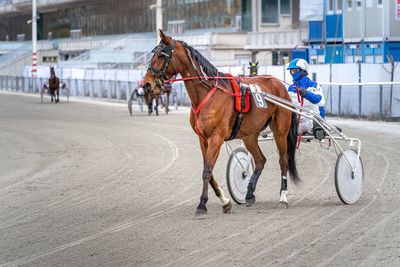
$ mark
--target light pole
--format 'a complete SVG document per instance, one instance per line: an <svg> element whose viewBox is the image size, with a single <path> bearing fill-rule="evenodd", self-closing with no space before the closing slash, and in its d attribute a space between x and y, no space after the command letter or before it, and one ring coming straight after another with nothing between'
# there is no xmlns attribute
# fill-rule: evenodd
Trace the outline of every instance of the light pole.
<svg viewBox="0 0 400 267"><path fill-rule="evenodd" d="M36 7L36 0L32 0L32 78L36 78L37 76L37 26Z"/></svg>
<svg viewBox="0 0 400 267"><path fill-rule="evenodd" d="M157 44L159 43L161 39L160 38L158 32L159 29L163 29L162 9L162 0L157 0L157 3L154 5L150 5L150 9L156 9L156 32Z"/></svg>

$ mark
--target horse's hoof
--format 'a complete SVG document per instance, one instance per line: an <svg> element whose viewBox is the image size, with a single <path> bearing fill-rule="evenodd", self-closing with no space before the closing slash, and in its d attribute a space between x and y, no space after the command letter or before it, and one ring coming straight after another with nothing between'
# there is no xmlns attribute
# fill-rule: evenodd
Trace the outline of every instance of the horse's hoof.
<svg viewBox="0 0 400 267"><path fill-rule="evenodd" d="M222 206L223 209L223 213L227 214L233 212L231 211L232 205L230 200L226 205Z"/></svg>
<svg viewBox="0 0 400 267"><path fill-rule="evenodd" d="M289 205L288 206L288 202L280 201L279 204L280 207L283 208L287 209Z"/></svg>
<svg viewBox="0 0 400 267"><path fill-rule="evenodd" d="M206 217L207 211L208 210L204 209L197 208L195 214L195 218L198 219L204 219Z"/></svg>
<svg viewBox="0 0 400 267"><path fill-rule="evenodd" d="M255 202L255 196L252 197L254 198L246 199L246 207L248 207L252 206Z"/></svg>

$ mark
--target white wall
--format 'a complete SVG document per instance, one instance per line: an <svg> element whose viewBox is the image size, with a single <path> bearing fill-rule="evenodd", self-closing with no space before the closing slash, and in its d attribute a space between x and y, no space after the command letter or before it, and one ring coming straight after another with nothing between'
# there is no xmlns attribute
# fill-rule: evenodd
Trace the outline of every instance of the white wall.
<svg viewBox="0 0 400 267"><path fill-rule="evenodd" d="M110 69L106 70L92 69L66 68L56 68L56 74L62 78L69 79L80 79L107 80L136 81L141 79L145 75L145 70L116 70ZM391 68L390 64L361 64L361 82L390 82L390 72ZM358 82L359 67L357 63L349 63L345 64L332 64L332 82L340 83L353 82ZM291 77L285 66L260 66L257 74L261 75L270 74L288 83L292 82ZM330 81L330 68L329 64L323 64L321 65L310 65L309 74L312 79L312 73L316 73L316 81L326 83ZM245 69L245 75L249 74L248 65L244 66L230 66L218 67L221 72L228 72L234 75L243 74L243 69ZM48 66L38 66L38 77L48 78L50 74ZM400 81L400 63L395 70L394 81ZM24 76L30 77L31 73L31 66L25 66Z"/></svg>

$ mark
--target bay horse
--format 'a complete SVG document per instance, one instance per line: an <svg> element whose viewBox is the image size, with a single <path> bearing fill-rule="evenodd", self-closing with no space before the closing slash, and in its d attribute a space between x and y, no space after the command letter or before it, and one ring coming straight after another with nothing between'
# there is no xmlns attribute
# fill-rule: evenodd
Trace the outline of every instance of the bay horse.
<svg viewBox="0 0 400 267"><path fill-rule="evenodd" d="M206 203L208 199L208 183L212 187L215 193L222 203L223 213L230 213L232 205L231 201L227 198L213 175L213 169L224 141L231 139L234 125L239 113L235 109L233 89L228 77L221 73L203 56L195 49L184 42L173 39L165 34L161 29L159 33L161 38L160 44L156 47L148 69L144 77L145 89L150 92L156 92L162 90L163 84L170 81L171 77L180 74L184 83L192 104L192 109L190 115L190 123L193 129L197 133L203 158L203 170L202 174L203 184L200 202L196 209L196 215L204 216L207 212ZM269 102L266 109L256 108L254 100L251 100L252 108L246 113L242 113L242 123L235 136L236 139L242 139L246 148L252 155L255 162L255 169L248 184L246 198L246 206L250 206L256 202L254 194L257 182L267 161L258 144L258 136L263 129L269 125L273 131L274 138L279 152L279 161L281 173L280 203L287 207L287 171L295 184L301 181L296 170L295 154L297 134L297 116L289 110ZM290 101L288 93L282 82L273 76L243 77L243 84L257 84L263 91L284 99Z"/></svg>
<svg viewBox="0 0 400 267"><path fill-rule="evenodd" d="M59 101L60 82L58 78L57 78L55 74L54 67L50 67L50 71L49 86L49 92L51 96L51 102L53 102L53 96L54 98L55 103L58 103Z"/></svg>

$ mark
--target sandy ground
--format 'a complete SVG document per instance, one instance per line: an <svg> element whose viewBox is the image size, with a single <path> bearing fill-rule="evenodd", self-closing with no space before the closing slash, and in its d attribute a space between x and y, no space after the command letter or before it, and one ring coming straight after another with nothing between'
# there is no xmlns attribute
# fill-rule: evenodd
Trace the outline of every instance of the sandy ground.
<svg viewBox="0 0 400 267"><path fill-rule="evenodd" d="M69 103L51 104L48 100L42 105L39 98L0 93L0 265L11 266L280 266L400 266L400 164L399 124L352 123L348 120L335 119L335 124L344 127L346 135L360 138L363 144L362 153L365 175L364 191L360 201L353 205L343 205L336 194L333 180L336 154L322 148L316 143L302 144L297 154L297 165L304 183L299 187L289 184L289 209L278 208L280 179L277 153L273 143L264 142L262 146L268 161L257 187L257 203L249 208L233 204L234 214L223 214L220 203L210 189L207 218L199 221L193 216L202 188L202 161L196 136L189 126L187 112L172 112L167 116L149 116L136 112L130 118L125 105L93 105L74 102ZM222 149L214 174L228 196L225 180L227 153Z"/></svg>

